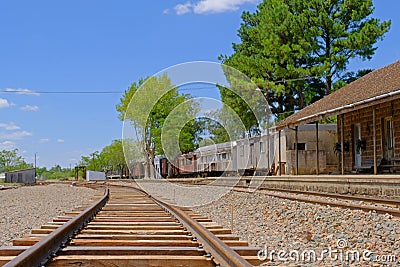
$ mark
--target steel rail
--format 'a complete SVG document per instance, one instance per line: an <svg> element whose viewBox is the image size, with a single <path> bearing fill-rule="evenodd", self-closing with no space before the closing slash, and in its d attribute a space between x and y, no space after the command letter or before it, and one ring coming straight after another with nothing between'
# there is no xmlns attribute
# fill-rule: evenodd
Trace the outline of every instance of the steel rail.
<svg viewBox="0 0 400 267"><path fill-rule="evenodd" d="M369 202L373 202L375 204L379 204L400 205L400 198L381 198L359 195L355 195L343 194L324 192L309 191L305 191L289 189L277 188L261 186L257 188L249 186L239 185L235 185L234 188L252 189L262 191L275 191L279 192L299 194L308 195L312 195L324 197L328 197L345 199L359 201ZM224 187L224 185L216 185L212 184L202 183L203 185ZM182 181L177 181L174 183L182 183ZM189 181L190 185L194 183L193 181ZM173 179L169 181L174 182ZM397 179L399 178L394 178Z"/></svg>
<svg viewBox="0 0 400 267"><path fill-rule="evenodd" d="M286 189L267 187L262 187L257 188L249 186L235 185L234 188L249 189L257 190L261 192L262 191L273 191L285 193L291 193L296 194L309 195L323 197L327 197L339 199L344 199L356 201L372 202L375 204L384 204L395 205L400 206L400 199L380 198L358 195L353 195L333 193L324 192L308 191L295 190L291 189ZM222 185L208 185L211 186L224 186Z"/></svg>
<svg viewBox="0 0 400 267"><path fill-rule="evenodd" d="M400 205L400 201L395 199L386 199L369 197L357 196L345 195L329 193L323 193L311 191L310 192L304 191L285 189L262 187L258 188L258 192L268 196L277 197L283 199L305 202L313 204L317 204L326 205L357 210L372 211L382 214L390 214L397 217L400 217L400 209L388 208L370 205L363 205L341 202L343 203L336 202L320 199L310 199L305 196L314 196L326 198L333 198L337 200L341 200L345 199L354 201L358 201L371 202L375 204L379 204ZM247 186L240 186L236 185L232 190L238 192L248 193L250 194L254 192L252 191L245 190L251 188ZM290 195L282 195L271 193L266 192L268 191L274 191L284 193L290 193L298 196ZM224 185L209 185L207 186L224 187Z"/></svg>
<svg viewBox="0 0 400 267"><path fill-rule="evenodd" d="M152 198L157 202L168 209L173 214L177 217L180 221L185 223L187 228L191 231L202 244L206 251L208 251L213 256L215 260L220 266L243 267L249 266L253 266L236 252L217 237L211 232L198 222L192 218L185 212L179 209L174 206L160 201Z"/></svg>
<svg viewBox="0 0 400 267"><path fill-rule="evenodd" d="M75 235L84 225L88 223L105 204L109 198L109 190L107 187L103 197L78 215L67 222L50 234L29 248L9 262L4 265L4 267L30 267L43 266L48 260L52 258L59 249L68 242L69 238Z"/></svg>
<svg viewBox="0 0 400 267"><path fill-rule="evenodd" d="M325 192L307 191L296 190L290 189L277 188L267 187L261 186L257 188L255 187L240 185L235 185L234 188L249 189L257 190L262 191L274 191L278 192L298 194L307 195L311 195L323 197L328 197L340 199L345 199L357 201L372 202L375 204L383 204L396 205L400 206L400 198L392 198L394 199L386 198L379 198L367 196L342 194ZM225 185L203 184L209 186L221 187L225 187ZM193 185L193 182L189 183ZM181 181L175 182L180 183Z"/></svg>
<svg viewBox="0 0 400 267"><path fill-rule="evenodd" d="M329 200L307 198L303 196L298 196L282 195L271 193L266 192L266 190L259 190L258 192L265 195L279 198L291 200L304 202L314 204L318 204L323 205L332 206L357 210L361 210L369 212L370 211L374 211L381 214L389 214L400 218L400 209L392 209L388 208L369 205L362 205L349 203L328 201ZM248 191L244 189L233 188L232 190L237 192L250 193L248 194L254 193ZM304 191L303 195L308 195ZM339 200L340 200L340 197L335 197ZM280 191L283 192L285 191ZM319 195L322 196L324 195Z"/></svg>
<svg viewBox="0 0 400 267"><path fill-rule="evenodd" d="M312 195L325 197L338 198L351 200L360 201L370 202L382 204L396 205L400 205L400 199L389 199L370 197L366 196L348 195L333 193L318 192L312 191L305 191L286 189L272 188L264 187L260 187L259 190L265 190L283 192L299 194L308 195ZM241 186L240 188L246 188Z"/></svg>
<svg viewBox="0 0 400 267"><path fill-rule="evenodd" d="M138 191L143 193L147 195L160 206L167 210L176 217L179 221L185 225L188 229L198 240L203 246L206 251L210 253L214 257L214 261L221 266L240 267L248 267L253 266L230 247L221 240L211 232L198 222L192 218L184 211L180 209L173 205L164 202L150 195L142 189L130 186L119 185L117 186L127 187Z"/></svg>

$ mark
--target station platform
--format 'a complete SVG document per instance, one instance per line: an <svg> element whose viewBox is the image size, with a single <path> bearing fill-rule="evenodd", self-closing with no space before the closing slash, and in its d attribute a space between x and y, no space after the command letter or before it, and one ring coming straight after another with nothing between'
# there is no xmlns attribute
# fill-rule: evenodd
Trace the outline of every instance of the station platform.
<svg viewBox="0 0 400 267"><path fill-rule="evenodd" d="M231 185L233 180L237 181L237 185L244 186L248 186L253 188L280 189L321 192L357 195L363 195L387 197L400 197L400 175L392 174L369 175L367 174L350 174L348 175L305 175L259 176L225 177L191 178L166 179L171 182L194 184L206 184L210 183L224 185L222 184Z"/></svg>

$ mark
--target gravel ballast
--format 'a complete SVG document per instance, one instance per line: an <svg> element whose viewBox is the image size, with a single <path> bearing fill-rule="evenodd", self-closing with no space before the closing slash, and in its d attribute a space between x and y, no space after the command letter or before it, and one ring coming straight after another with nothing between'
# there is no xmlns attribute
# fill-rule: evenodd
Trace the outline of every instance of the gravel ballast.
<svg viewBox="0 0 400 267"><path fill-rule="evenodd" d="M229 229L233 226L233 234L238 236L243 240L247 240L250 246L261 248L260 257L263 261L263 266L372 266L399 266L400 258L400 218L387 214L380 214L358 210L303 202L285 199L274 196L269 196L259 191L253 193L237 192L230 192L224 196L224 189L220 187L206 186L175 185L164 181L144 181L137 181L140 186L153 196L161 198L183 206L187 206L217 223ZM198 203L207 203L200 207ZM233 225L230 224L233 215Z"/></svg>
<svg viewBox="0 0 400 267"><path fill-rule="evenodd" d="M83 187L73 187L69 185L57 184L52 184L44 186L27 186L6 190L0 190L0 246L5 245L5 246L12 245L12 240L19 237L29 235L32 228L37 228L50 221L55 217L80 205L88 203L94 196L96 190Z"/></svg>
<svg viewBox="0 0 400 267"><path fill-rule="evenodd" d="M396 266L400 260L400 218L389 215L341 208L282 199L265 195L257 192L252 194L237 192L232 192L218 200L206 205L193 209L227 228L231 228L231 218L233 209L233 233L245 240L249 241L249 244L263 249L265 260L263 265L268 266L385 266ZM316 252L316 260L307 261L307 253L312 250ZM279 250L285 252L279 260L278 255ZM302 253L306 253L305 260L302 260ZM356 250L360 255L357 261ZM362 254L366 253L364 260ZM352 260L353 253L356 257ZM325 248L325 254L321 254ZM378 254L381 258L375 258ZM273 261L269 261L271 257Z"/></svg>

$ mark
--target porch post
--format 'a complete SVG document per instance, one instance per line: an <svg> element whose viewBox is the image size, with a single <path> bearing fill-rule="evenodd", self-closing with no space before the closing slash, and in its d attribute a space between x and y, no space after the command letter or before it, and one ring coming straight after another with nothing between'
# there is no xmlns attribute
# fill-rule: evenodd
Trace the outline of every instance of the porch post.
<svg viewBox="0 0 400 267"><path fill-rule="evenodd" d="M278 160L279 172L279 176L281 176L282 172L281 167L282 163L281 165L281 130L279 130L278 139L279 143L278 141Z"/></svg>
<svg viewBox="0 0 400 267"><path fill-rule="evenodd" d="M316 123L316 175L319 175L319 124L317 120Z"/></svg>
<svg viewBox="0 0 400 267"><path fill-rule="evenodd" d="M269 128L267 128L267 166L268 172L268 174L271 166L270 165L270 135Z"/></svg>
<svg viewBox="0 0 400 267"><path fill-rule="evenodd" d="M373 107L373 148L374 166L374 174L376 175L378 171L377 168L377 158L376 141L376 109L377 108Z"/></svg>
<svg viewBox="0 0 400 267"><path fill-rule="evenodd" d="M344 174L344 114L342 114L341 117L341 172L343 176Z"/></svg>
<svg viewBox="0 0 400 267"><path fill-rule="evenodd" d="M77 166L75 168L75 181L78 181L79 175L79 170Z"/></svg>
<svg viewBox="0 0 400 267"><path fill-rule="evenodd" d="M296 175L299 175L299 166L298 161L299 157L298 146L298 126L296 126L295 129L295 152L296 156L295 154L296 160Z"/></svg>

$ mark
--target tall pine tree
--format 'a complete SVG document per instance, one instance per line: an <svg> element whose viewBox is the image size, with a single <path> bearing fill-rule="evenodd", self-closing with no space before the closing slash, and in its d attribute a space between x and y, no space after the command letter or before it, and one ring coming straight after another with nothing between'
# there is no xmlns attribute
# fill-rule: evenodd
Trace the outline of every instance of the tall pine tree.
<svg viewBox="0 0 400 267"><path fill-rule="evenodd" d="M281 119L323 97L331 92L333 83L345 73L349 62L352 58L371 59L376 49L375 43L390 29L390 21L382 22L378 19L370 17L374 11L372 0L264 0L259 6L255 13L243 12L242 17L243 22L238 32L241 42L233 45L234 54L220 57L224 64L238 69L250 77L264 93L269 103L272 113ZM221 90L222 99L228 99L235 96L226 95L226 91Z"/></svg>

